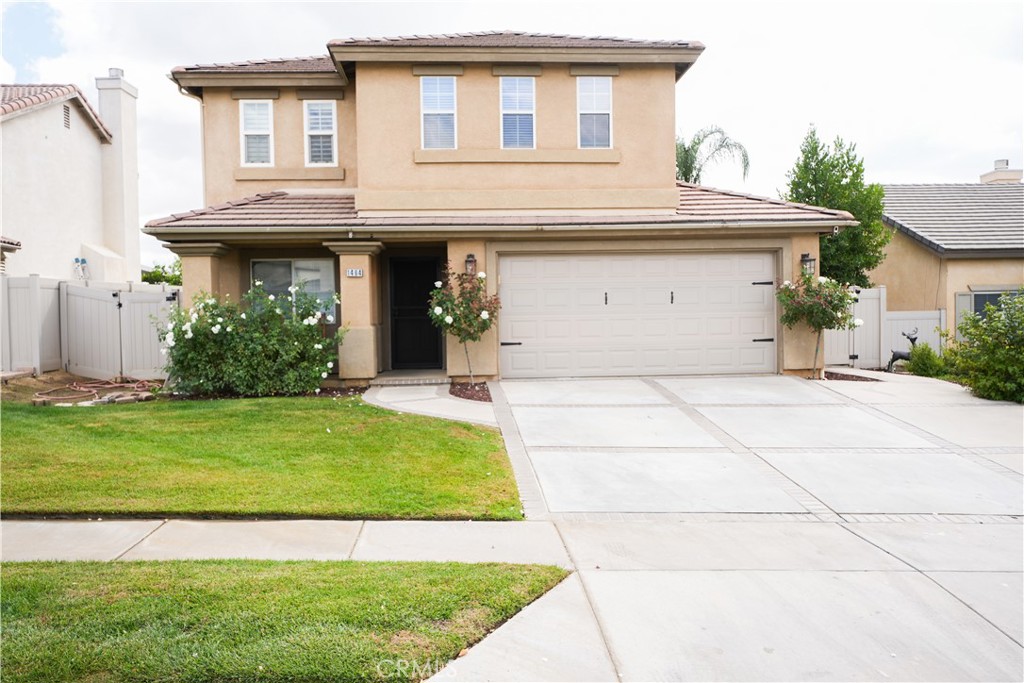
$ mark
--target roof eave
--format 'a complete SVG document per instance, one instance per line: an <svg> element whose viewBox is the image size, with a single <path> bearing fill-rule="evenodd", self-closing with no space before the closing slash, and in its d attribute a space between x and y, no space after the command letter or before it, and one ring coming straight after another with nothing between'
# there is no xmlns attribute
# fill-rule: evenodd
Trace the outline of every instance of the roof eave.
<svg viewBox="0 0 1024 683"><path fill-rule="evenodd" d="M739 221L735 222L711 221L646 222L572 223L549 225L532 223L510 224L454 223L438 222L421 224L381 222L388 219L357 219L348 222L316 226L176 226L151 222L142 229L144 233L172 242L205 240L234 241L244 238L260 241L335 238L341 233L378 233L394 236L452 233L474 233L493 238L508 236L518 237L551 233L568 236L575 233L585 236L598 232L604 235L615 233L635 237L655 237L681 233L696 235L728 229L737 236L750 232L794 232L820 234L831 232L835 226L844 224L833 221ZM728 237L719 233L715 237Z"/></svg>
<svg viewBox="0 0 1024 683"><path fill-rule="evenodd" d="M255 73L233 72L172 71L169 77L182 89L196 96L202 96L203 87L278 87L282 86L295 87L345 87L350 82L342 69L337 72L303 72L299 71L285 72L259 72Z"/></svg>

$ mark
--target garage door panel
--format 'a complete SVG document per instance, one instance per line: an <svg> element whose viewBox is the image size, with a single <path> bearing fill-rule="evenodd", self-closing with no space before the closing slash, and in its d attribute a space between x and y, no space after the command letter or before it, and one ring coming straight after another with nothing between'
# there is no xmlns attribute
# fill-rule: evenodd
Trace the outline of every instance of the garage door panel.
<svg viewBox="0 0 1024 683"><path fill-rule="evenodd" d="M500 341L522 345L501 347L501 372L507 377L773 372L775 368L775 343L751 343L753 338L773 338L776 326L774 292L771 286L754 286L752 282L773 279L774 256L770 253L720 254L680 254L503 256L499 266L503 309L499 318Z"/></svg>

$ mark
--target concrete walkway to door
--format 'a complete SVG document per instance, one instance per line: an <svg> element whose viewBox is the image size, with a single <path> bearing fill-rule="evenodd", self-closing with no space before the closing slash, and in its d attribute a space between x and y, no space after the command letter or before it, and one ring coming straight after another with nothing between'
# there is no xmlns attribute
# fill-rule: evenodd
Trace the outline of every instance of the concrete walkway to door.
<svg viewBox="0 0 1024 683"><path fill-rule="evenodd" d="M513 460L529 518L553 522L578 572L450 665L434 680L1022 680L1022 467L1024 408L979 400L954 385L932 380L880 375L884 382L810 381L778 376L550 381L504 381L492 389L497 417Z"/></svg>

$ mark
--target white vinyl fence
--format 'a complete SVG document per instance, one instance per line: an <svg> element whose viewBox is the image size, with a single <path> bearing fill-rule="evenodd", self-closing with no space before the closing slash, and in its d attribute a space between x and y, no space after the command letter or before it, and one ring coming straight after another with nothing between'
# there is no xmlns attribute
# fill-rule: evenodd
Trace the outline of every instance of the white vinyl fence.
<svg viewBox="0 0 1024 683"><path fill-rule="evenodd" d="M159 379L165 377L160 351L157 325L166 320L169 307L177 305L180 288L166 285L49 280L34 276L15 278L2 276L2 334L4 370L25 370L38 373L62 368L76 375L99 379L130 377L138 379Z"/></svg>
<svg viewBox="0 0 1024 683"><path fill-rule="evenodd" d="M941 347L941 341L937 328L946 328L945 310L919 311L887 311L885 286L877 288L861 290L858 301L854 306L854 316L865 321L862 326L853 330L826 330L825 335L825 359L827 365L842 365L870 369L886 367L893 351L909 351L910 345L903 332L910 333L917 328L918 343L926 342L938 352Z"/></svg>

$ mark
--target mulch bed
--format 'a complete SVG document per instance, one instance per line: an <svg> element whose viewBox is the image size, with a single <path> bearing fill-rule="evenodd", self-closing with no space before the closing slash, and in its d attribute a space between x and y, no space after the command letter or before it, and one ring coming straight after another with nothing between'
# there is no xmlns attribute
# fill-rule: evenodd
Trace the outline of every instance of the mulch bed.
<svg viewBox="0 0 1024 683"><path fill-rule="evenodd" d="M451 383L449 393L454 396L465 399L484 402L491 402L492 400L487 384L483 382L477 383Z"/></svg>
<svg viewBox="0 0 1024 683"><path fill-rule="evenodd" d="M872 382L877 382L882 380L874 378L850 374L830 372L826 371L825 374L825 380L855 381Z"/></svg>

